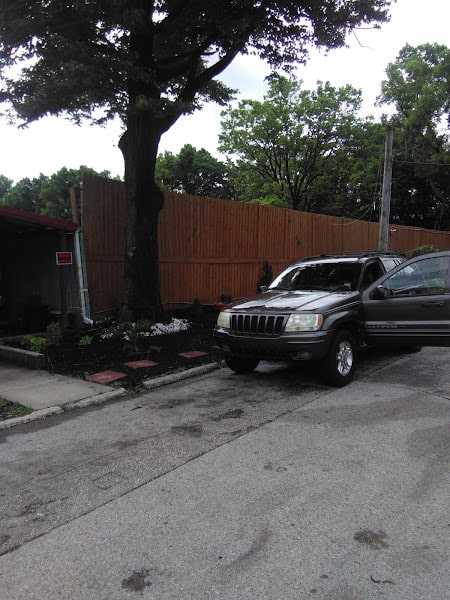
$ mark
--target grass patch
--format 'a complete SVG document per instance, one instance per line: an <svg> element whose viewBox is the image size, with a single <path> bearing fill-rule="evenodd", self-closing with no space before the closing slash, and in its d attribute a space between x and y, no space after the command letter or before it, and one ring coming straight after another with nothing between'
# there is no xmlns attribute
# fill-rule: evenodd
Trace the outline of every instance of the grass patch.
<svg viewBox="0 0 450 600"><path fill-rule="evenodd" d="M2 398L0 398L0 421L23 416L29 414L33 412L33 410L18 403L12 402Z"/></svg>

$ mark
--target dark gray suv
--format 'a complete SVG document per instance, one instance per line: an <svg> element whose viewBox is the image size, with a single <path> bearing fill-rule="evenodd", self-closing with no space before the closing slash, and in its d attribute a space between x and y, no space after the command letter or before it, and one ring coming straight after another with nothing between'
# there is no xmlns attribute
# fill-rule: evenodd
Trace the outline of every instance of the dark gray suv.
<svg viewBox="0 0 450 600"><path fill-rule="evenodd" d="M364 252L351 254L329 254L306 258L289 267L278 276L267 289L253 298L231 304L219 314L214 335L223 352L226 364L236 373L247 373L253 371L261 360L272 361L319 361L323 375L329 383L339 386L349 383L354 374L358 350L363 344L409 347L450 344L450 312L449 251L421 256L407 261L405 256L397 253Z"/></svg>

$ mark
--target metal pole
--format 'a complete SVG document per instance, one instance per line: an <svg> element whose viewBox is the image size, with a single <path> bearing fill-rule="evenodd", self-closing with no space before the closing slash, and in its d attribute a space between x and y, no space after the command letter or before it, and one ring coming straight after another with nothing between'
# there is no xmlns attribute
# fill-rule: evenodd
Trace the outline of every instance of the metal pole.
<svg viewBox="0 0 450 600"><path fill-rule="evenodd" d="M384 167L383 184L381 204L379 235L379 251L385 251L388 249L388 236L390 212L392 173L392 159L393 137L393 126L388 124L386 133L385 154Z"/></svg>

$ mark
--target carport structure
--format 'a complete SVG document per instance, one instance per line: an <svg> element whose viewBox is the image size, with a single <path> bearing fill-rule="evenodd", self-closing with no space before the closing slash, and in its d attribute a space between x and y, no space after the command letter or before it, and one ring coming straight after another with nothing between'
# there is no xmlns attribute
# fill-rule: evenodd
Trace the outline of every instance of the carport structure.
<svg viewBox="0 0 450 600"><path fill-rule="evenodd" d="M0 206L0 335L10 335L45 331L48 324L53 321L59 321L63 327L78 324L89 319L89 306L83 266L83 249L79 227L76 223L38 215L9 207Z"/></svg>

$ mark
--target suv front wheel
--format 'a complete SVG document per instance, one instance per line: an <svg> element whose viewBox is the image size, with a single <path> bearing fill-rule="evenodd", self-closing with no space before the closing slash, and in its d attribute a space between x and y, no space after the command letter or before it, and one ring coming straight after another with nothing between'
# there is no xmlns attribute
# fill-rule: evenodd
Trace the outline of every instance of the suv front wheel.
<svg viewBox="0 0 450 600"><path fill-rule="evenodd" d="M340 387L348 384L353 378L356 365L356 344L353 335L347 330L339 330L335 335L328 354L322 361L321 366L323 370L323 375L327 382L333 385Z"/></svg>
<svg viewBox="0 0 450 600"><path fill-rule="evenodd" d="M256 359L247 359L234 356L226 354L224 358L226 365L233 371L239 374L251 373L256 368L260 361Z"/></svg>

